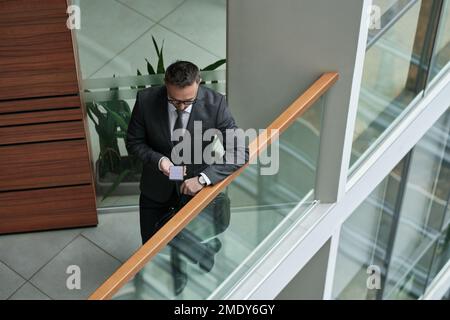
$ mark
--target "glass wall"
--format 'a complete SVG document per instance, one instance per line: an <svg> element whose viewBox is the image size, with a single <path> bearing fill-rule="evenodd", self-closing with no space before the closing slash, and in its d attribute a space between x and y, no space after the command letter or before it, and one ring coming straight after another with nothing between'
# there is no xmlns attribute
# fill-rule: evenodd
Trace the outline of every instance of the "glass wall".
<svg viewBox="0 0 450 320"><path fill-rule="evenodd" d="M441 0L399 0L395 1L375 0L374 5L379 6L382 15L379 28L370 30L365 60L356 122L354 132L351 161L352 173L383 137L414 101L421 96L429 77L429 67L434 48L434 63L430 78L434 77L450 59L448 48L449 44L448 11L449 1L444 1L444 7Z"/></svg>
<svg viewBox="0 0 450 320"><path fill-rule="evenodd" d="M450 60L450 1L445 1L442 11L442 16L436 41L435 47L430 76L430 80L434 79L437 74L447 65Z"/></svg>
<svg viewBox="0 0 450 320"><path fill-rule="evenodd" d="M383 15L394 8L394 7L399 5L402 1L394 0L376 0L372 3L380 8L380 13Z"/></svg>
<svg viewBox="0 0 450 320"><path fill-rule="evenodd" d="M241 280L253 267L307 211L317 203L312 198L314 191L316 166L319 148L321 125L320 121L325 99L322 98L312 106L284 132L280 135L279 140L269 145L258 163L251 164L212 202L155 257L143 267L139 273L116 294L115 299L206 299L214 292L219 299ZM221 210L221 214L214 213L218 207L228 207ZM306 136L310 139L299 140L298 136ZM263 160L267 155L271 161Z"/></svg>
<svg viewBox="0 0 450 320"><path fill-rule="evenodd" d="M450 288L449 291L443 296L442 300L450 300Z"/></svg>
<svg viewBox="0 0 450 320"><path fill-rule="evenodd" d="M436 275L450 258L450 210L449 206L450 188L450 110L448 110L408 154L377 187L366 200L362 203L342 226L334 280L333 295L336 299L418 299Z"/></svg>
<svg viewBox="0 0 450 320"><path fill-rule="evenodd" d="M226 22L226 0L73 0L72 4L78 5L81 10L81 29L76 30L76 39L79 55L80 68L84 89L83 95L89 117L89 127L98 203L99 207L106 207L126 205L138 205L141 166L137 160L128 156L124 142L124 130L115 116L128 121L137 91L151 85L161 85L165 67L176 60L188 60L197 64L201 69L205 69L202 75L206 84L225 94Z"/></svg>

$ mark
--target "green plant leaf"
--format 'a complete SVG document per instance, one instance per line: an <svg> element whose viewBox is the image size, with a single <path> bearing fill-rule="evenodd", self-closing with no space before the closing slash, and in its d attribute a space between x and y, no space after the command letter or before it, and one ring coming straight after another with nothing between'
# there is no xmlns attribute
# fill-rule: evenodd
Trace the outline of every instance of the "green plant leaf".
<svg viewBox="0 0 450 320"><path fill-rule="evenodd" d="M216 69L222 65L226 63L226 59L221 59L209 65L201 70L202 71L211 71Z"/></svg>
<svg viewBox="0 0 450 320"><path fill-rule="evenodd" d="M160 50L159 48L155 38L152 35L152 39L154 47L158 57L157 70L156 69L157 74L161 74L165 73L165 69L164 64L163 53L164 41L163 39L162 45Z"/></svg>
<svg viewBox="0 0 450 320"><path fill-rule="evenodd" d="M125 139L127 135L127 133L123 131L118 131L120 132L116 132L116 137L119 138L123 138Z"/></svg>
<svg viewBox="0 0 450 320"><path fill-rule="evenodd" d="M147 63L147 70L149 75L153 75L157 73L155 71L154 69L150 63L146 58L145 60Z"/></svg>
<svg viewBox="0 0 450 320"><path fill-rule="evenodd" d="M156 51L158 56L160 55L159 47L158 46L156 41L154 37L152 35L152 40Z"/></svg>
<svg viewBox="0 0 450 320"><path fill-rule="evenodd" d="M111 186L105 193L102 199L102 201L106 199L117 187L130 172L130 169L126 169L117 177Z"/></svg>
<svg viewBox="0 0 450 320"><path fill-rule="evenodd" d="M108 107L105 105L103 105L103 106L114 119L121 129L126 132L128 127L128 123L116 112L112 110Z"/></svg>
<svg viewBox="0 0 450 320"><path fill-rule="evenodd" d="M91 110L92 107L91 106L90 107L91 103L87 103L86 106L87 106L86 111L87 109L87 113L89 117L94 124L96 128L98 125L98 124L94 118L94 117Z"/></svg>
<svg viewBox="0 0 450 320"><path fill-rule="evenodd" d="M96 116L99 122L105 119L105 115L99 110L99 106L98 105L94 100L91 105L90 103L88 107L92 113Z"/></svg>
<svg viewBox="0 0 450 320"><path fill-rule="evenodd" d="M164 61L163 54L164 42L163 40L160 52L158 58L157 73L160 74L164 74L165 72Z"/></svg>

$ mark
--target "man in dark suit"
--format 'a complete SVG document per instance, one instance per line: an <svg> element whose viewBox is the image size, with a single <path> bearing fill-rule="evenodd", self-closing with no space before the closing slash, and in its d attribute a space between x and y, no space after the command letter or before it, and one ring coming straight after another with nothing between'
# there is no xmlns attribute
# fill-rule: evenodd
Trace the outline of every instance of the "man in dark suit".
<svg viewBox="0 0 450 320"><path fill-rule="evenodd" d="M213 141L203 141L202 133L209 129L217 129L225 140L228 133L238 129L228 107L224 96L212 90L200 85L200 73L197 66L187 61L178 61L168 67L166 71L164 86L147 88L138 92L128 129L126 143L126 147L129 153L138 157L143 163L143 169L140 186L140 223L142 242L145 243L167 220L171 210L181 202L185 203L207 185L212 185L222 180L239 168L248 160L248 149L243 140L233 145L233 150L228 150L226 140L222 142L226 153L234 152L234 162L226 161L222 163L209 163L203 159L203 151ZM183 138L190 137L191 154L189 159L180 163L179 158L175 165L185 165L185 177L183 182L173 181L169 179L170 170L174 165L175 160L172 153L173 149L180 141L175 139L177 130L186 130ZM200 132L194 129L194 123L201 123ZM201 144L201 150L193 147L196 142ZM202 151L201 155L194 153ZM194 161L199 159L198 164Z"/></svg>

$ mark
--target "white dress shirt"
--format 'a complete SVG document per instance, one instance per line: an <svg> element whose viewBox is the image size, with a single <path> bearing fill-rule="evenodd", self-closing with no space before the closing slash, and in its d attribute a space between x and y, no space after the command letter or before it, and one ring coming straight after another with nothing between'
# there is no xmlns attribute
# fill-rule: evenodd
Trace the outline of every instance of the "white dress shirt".
<svg viewBox="0 0 450 320"><path fill-rule="evenodd" d="M178 115L176 107L172 104L168 103L169 126L169 127L172 139L174 126L177 119ZM193 105L191 105L184 109L182 115L181 113L182 119L183 128L186 128L189 120ZM199 174L205 179L206 185L210 185L211 183L210 179L203 173ZM171 160L166 157L162 157L158 163L158 167L160 171L161 169L160 165L162 160L165 158L169 160Z"/></svg>

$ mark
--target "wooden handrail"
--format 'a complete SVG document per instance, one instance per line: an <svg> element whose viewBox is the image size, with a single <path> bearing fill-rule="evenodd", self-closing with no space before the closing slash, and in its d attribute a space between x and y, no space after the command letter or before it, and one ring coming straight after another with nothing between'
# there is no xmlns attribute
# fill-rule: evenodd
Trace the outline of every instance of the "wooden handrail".
<svg viewBox="0 0 450 320"><path fill-rule="evenodd" d="M172 218L160 229L141 247L90 296L88 300L100 300L109 299L155 256L182 230L223 190L248 166L248 163L225 179L215 185L204 188L193 198ZM279 137L272 134L278 131L279 135L283 132L300 116L306 111L337 81L339 77L338 73L332 72L324 74L297 99L277 118L267 128L267 134L262 134L256 139L251 142L249 146L249 163L270 144L272 139Z"/></svg>

